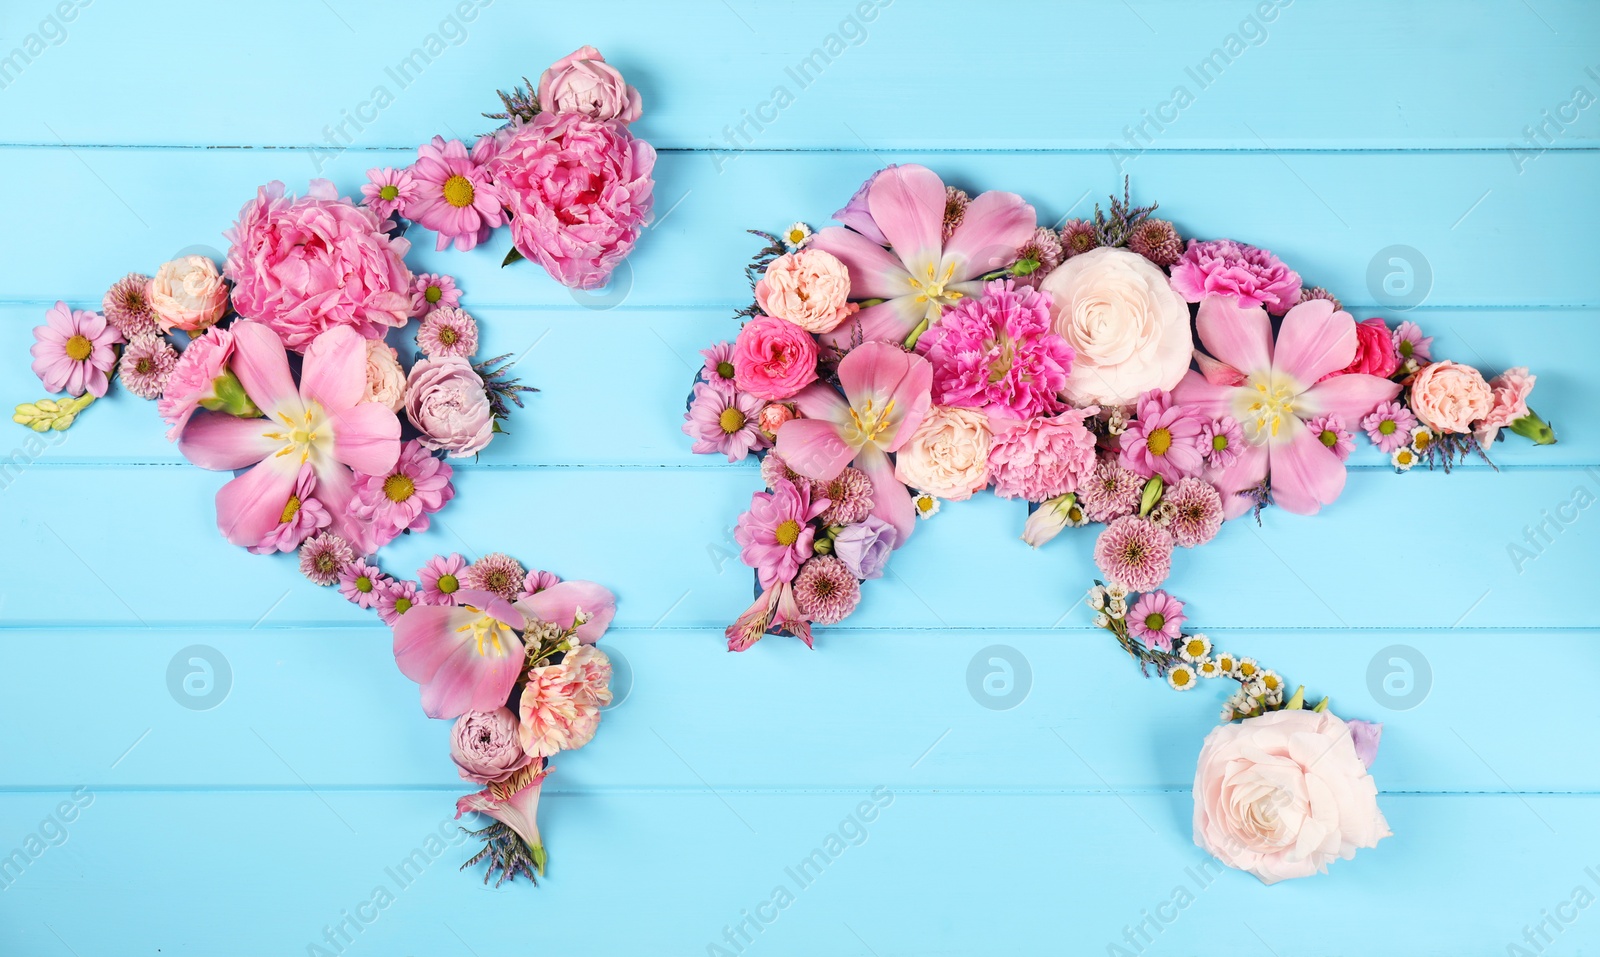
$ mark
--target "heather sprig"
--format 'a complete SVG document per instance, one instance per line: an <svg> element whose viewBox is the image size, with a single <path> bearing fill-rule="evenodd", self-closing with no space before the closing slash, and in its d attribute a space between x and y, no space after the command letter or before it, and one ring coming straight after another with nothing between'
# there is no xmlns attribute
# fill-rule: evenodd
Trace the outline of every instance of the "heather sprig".
<svg viewBox="0 0 1600 957"><path fill-rule="evenodd" d="M1119 247L1125 246L1133 229L1159 207L1157 202L1145 207L1136 207L1131 204L1130 177L1124 176L1124 198L1119 200L1113 195L1109 196L1110 213L1106 213L1096 204L1093 222L1095 233L1102 246Z"/></svg>
<svg viewBox="0 0 1600 957"><path fill-rule="evenodd" d="M515 86L510 93L497 89L496 93L504 105L504 111L497 113L483 113L486 118L499 120L509 123L514 121L531 122L541 110L535 95L536 86L523 76L523 86Z"/></svg>

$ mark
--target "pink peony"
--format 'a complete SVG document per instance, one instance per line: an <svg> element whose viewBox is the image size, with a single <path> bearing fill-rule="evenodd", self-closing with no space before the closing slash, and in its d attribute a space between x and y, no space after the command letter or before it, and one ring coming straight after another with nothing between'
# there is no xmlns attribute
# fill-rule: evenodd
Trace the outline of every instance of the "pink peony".
<svg viewBox="0 0 1600 957"><path fill-rule="evenodd" d="M1095 437L1082 423L1099 410L1092 407L1088 409L1069 409L1053 417L1040 417L1012 422L996 431L988 457L989 475L996 495L1005 498L1022 498L1032 502L1041 502L1076 490L1096 467Z"/></svg>
<svg viewBox="0 0 1600 957"><path fill-rule="evenodd" d="M650 218L654 184L651 175L657 154L649 144L633 138L621 121L596 121L577 114L541 113L530 123L509 128L489 168L511 211L512 236L518 252L543 266L562 285L590 290L604 286L616 265L630 252Z"/></svg>
<svg viewBox="0 0 1600 957"><path fill-rule="evenodd" d="M757 282L754 290L757 303L766 315L786 320L813 334L829 333L860 307L847 301L850 291L849 271L838 258L820 249L804 249L777 257L768 266L762 279Z"/></svg>
<svg viewBox="0 0 1600 957"><path fill-rule="evenodd" d="M240 315L259 321L279 334L289 349L302 352L321 332L338 327L351 327L367 339L382 338L388 328L404 326L409 315L411 274L403 259L410 247L407 240L385 236L376 213L340 198L330 181L312 180L306 196L286 199L284 184L276 181L260 188L257 197L242 208L237 224L225 233L231 242L225 272L234 285L233 306Z"/></svg>
<svg viewBox="0 0 1600 957"><path fill-rule="evenodd" d="M1171 270L1171 286L1189 302L1194 303L1212 295L1233 297L1241 310L1262 306L1272 315L1281 315L1300 301L1301 278L1269 251L1226 239L1206 241L1191 240L1181 259Z"/></svg>
<svg viewBox="0 0 1600 957"><path fill-rule="evenodd" d="M493 435L493 414L483 381L466 358L448 357L421 359L412 368L406 385L405 406L407 418L421 434L420 441L426 448L445 451L451 458L474 455L488 445Z"/></svg>
<svg viewBox="0 0 1600 957"><path fill-rule="evenodd" d="M988 282L981 296L963 299L945 311L918 341L918 349L934 366L933 400L936 404L984 409L1023 419L1056 413L1065 406L1058 395L1065 387L1074 356L1073 349L1051 329L1050 296L1008 279Z"/></svg>
<svg viewBox="0 0 1600 957"><path fill-rule="evenodd" d="M1530 414L1527 400L1536 382L1536 377L1530 374L1527 367L1515 367L1507 370L1489 382L1492 393L1492 405L1489 412L1478 424L1475 435L1481 446L1496 441L1501 428L1508 426L1513 422Z"/></svg>
<svg viewBox="0 0 1600 957"><path fill-rule="evenodd" d="M193 255L164 263L146 286L145 297L161 331L169 332L175 328L191 332L203 330L216 323L227 312L228 288L210 257Z"/></svg>
<svg viewBox="0 0 1600 957"><path fill-rule="evenodd" d="M503 707L488 711L469 711L457 718L451 734L451 756L462 779L484 785L504 781L536 759L523 750L519 742L519 725L516 717L508 708Z"/></svg>
<svg viewBox="0 0 1600 957"><path fill-rule="evenodd" d="M988 461L992 443L992 436L987 417L979 410L935 406L931 407L905 444L897 452L893 476L903 484L940 498L955 501L966 500L988 484Z"/></svg>
<svg viewBox="0 0 1600 957"><path fill-rule="evenodd" d="M1168 533L1148 519L1134 515L1126 515L1112 521L1099 535L1093 549L1095 563L1108 580L1134 591L1150 591L1158 587L1169 574L1174 541Z"/></svg>
<svg viewBox="0 0 1600 957"><path fill-rule="evenodd" d="M460 140L447 141L436 135L431 142L418 147L418 158L410 169L416 185L416 196L403 207L403 214L420 225L437 232L436 250L444 250L453 243L458 250L469 250L486 241L494 228L505 223L504 196L486 165L495 148L493 136L480 137L470 152Z"/></svg>
<svg viewBox="0 0 1600 957"><path fill-rule="evenodd" d="M1250 872L1266 884L1326 871L1331 860L1352 858L1358 848L1371 848L1391 833L1377 803L1377 787L1358 754L1349 725L1330 713L1302 709L1276 711L1211 730L1199 756L1194 787L1194 833L1196 844L1229 866Z"/></svg>
<svg viewBox="0 0 1600 957"><path fill-rule="evenodd" d="M736 385L740 390L762 399L777 400L790 398L817 379L817 346L812 336L791 322L765 315L757 315L742 327L735 340L732 358Z"/></svg>
<svg viewBox="0 0 1600 957"><path fill-rule="evenodd" d="M1442 433L1465 433L1471 431L1472 426L1488 416L1494 404L1493 390L1476 369L1448 360L1425 365L1412 381L1409 399L1412 410L1424 425Z"/></svg>
<svg viewBox="0 0 1600 957"><path fill-rule="evenodd" d="M741 547L741 560L756 571L759 582L764 589L792 581L801 564L812 555L815 529L809 522L827 508L828 500L824 498L813 500L809 492L788 481L780 480L772 492L754 492L750 509L736 519L735 540Z"/></svg>
<svg viewBox="0 0 1600 957"><path fill-rule="evenodd" d="M637 90L625 82L620 72L608 64L596 48L586 45L559 60L541 74L537 87L537 101L544 110L581 115L597 121L614 120L630 123L638 119L641 113L641 99Z"/></svg>
<svg viewBox="0 0 1600 957"><path fill-rule="evenodd" d="M34 358L32 369L49 393L66 392L75 397L88 393L98 397L105 395L109 386L108 374L117 360L115 346L123 341L123 336L98 313L72 309L59 300L46 314L46 323L33 329L35 342L30 351Z"/></svg>
<svg viewBox="0 0 1600 957"><path fill-rule="evenodd" d="M1370 318L1356 324L1357 344L1354 358L1346 368L1329 373L1324 379L1346 374L1359 373L1388 378L1393 375L1401 362L1395 349L1393 335L1382 318Z"/></svg>

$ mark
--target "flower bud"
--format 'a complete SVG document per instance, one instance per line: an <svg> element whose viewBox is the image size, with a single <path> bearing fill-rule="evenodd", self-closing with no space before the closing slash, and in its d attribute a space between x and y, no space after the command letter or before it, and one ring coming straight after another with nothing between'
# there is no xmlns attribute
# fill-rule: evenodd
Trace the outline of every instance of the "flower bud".
<svg viewBox="0 0 1600 957"><path fill-rule="evenodd" d="M212 395L199 401L200 406L210 411L221 412L243 418L261 417L263 413L247 395L240 381L230 370L225 369L213 382Z"/></svg>
<svg viewBox="0 0 1600 957"><path fill-rule="evenodd" d="M1538 445L1546 445L1553 444L1557 441L1552 427L1536 414L1530 410L1528 414L1510 423L1508 427L1513 432L1528 438Z"/></svg>

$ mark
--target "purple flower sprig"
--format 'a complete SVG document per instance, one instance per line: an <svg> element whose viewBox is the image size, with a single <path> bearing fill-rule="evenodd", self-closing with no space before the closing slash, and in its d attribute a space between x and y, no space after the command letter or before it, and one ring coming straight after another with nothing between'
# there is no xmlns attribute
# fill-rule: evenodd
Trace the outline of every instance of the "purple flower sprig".
<svg viewBox="0 0 1600 957"><path fill-rule="evenodd" d="M526 877L537 887L537 876L545 873L546 857L542 846L531 851L514 829L497 820L486 827L475 831L462 828L469 836L483 840L484 848L459 868L464 870L485 860L489 861L484 877L484 884L488 883L490 877L498 874L495 884L497 888L507 880L514 881L519 874Z"/></svg>
<svg viewBox="0 0 1600 957"><path fill-rule="evenodd" d="M1158 208L1158 202L1147 206L1136 207L1131 204L1130 177L1124 176L1124 197L1120 201L1113 195L1109 196L1110 213L1106 213L1096 204L1093 223L1096 236L1102 246L1121 247L1126 245L1132 231Z"/></svg>

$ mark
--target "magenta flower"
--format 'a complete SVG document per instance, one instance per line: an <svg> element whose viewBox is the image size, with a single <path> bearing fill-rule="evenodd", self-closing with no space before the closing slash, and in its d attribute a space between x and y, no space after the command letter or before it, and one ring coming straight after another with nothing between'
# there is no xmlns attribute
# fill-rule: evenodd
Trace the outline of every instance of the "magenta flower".
<svg viewBox="0 0 1600 957"><path fill-rule="evenodd" d="M410 169L416 183L417 197L403 207L403 214L420 225L438 232L436 250L445 250L453 240L457 250L470 250L487 240L493 229L505 223L503 193L494 183L486 165L494 149L493 136L484 136L476 142L470 154L460 140L447 141L436 135L431 142L418 147L418 158Z"/></svg>
<svg viewBox="0 0 1600 957"><path fill-rule="evenodd" d="M1163 590L1158 590L1142 594L1132 607L1127 617L1129 631L1148 646L1170 651L1181 632L1181 628L1186 619L1183 613L1184 604Z"/></svg>
<svg viewBox="0 0 1600 957"><path fill-rule="evenodd" d="M1113 457L1102 460L1081 482L1077 491L1079 503L1089 521L1107 523L1118 517L1130 514L1139 505L1145 480L1135 473L1125 468Z"/></svg>
<svg viewBox="0 0 1600 957"><path fill-rule="evenodd" d="M338 576L340 594L347 600L364 609L370 609L376 607L392 579L385 575L375 566L362 559L357 559L342 570Z"/></svg>
<svg viewBox="0 0 1600 957"><path fill-rule="evenodd" d="M1169 484L1200 473L1204 467L1206 454L1205 431L1213 423L1209 418L1183 406L1171 405L1166 393L1151 390L1140 397L1136 417L1120 436L1121 449L1120 464L1146 479L1157 474Z"/></svg>
<svg viewBox="0 0 1600 957"><path fill-rule="evenodd" d="M283 340L269 327L251 320L233 323L233 370L245 392L265 417L245 418L202 410L191 418L180 435L179 448L186 458L203 469L248 471L226 483L216 496L218 526L227 540L241 546L255 545L277 526L296 485L302 464L315 471L317 496L333 517L331 529L365 555L371 552L371 530L353 514L354 470L368 474L387 474L400 455L400 424L394 413L379 403L362 402L366 391L366 347L357 331L339 326L318 336L307 348L298 389L291 373Z"/></svg>
<svg viewBox="0 0 1600 957"><path fill-rule="evenodd" d="M356 476L353 506L356 517L371 527L376 547L385 544L406 530L425 531L430 525L429 515L442 509L455 495L451 479L454 470L414 439L404 444L393 468L382 475L360 474Z"/></svg>
<svg viewBox="0 0 1600 957"><path fill-rule="evenodd" d="M518 596L519 600L531 597L560 583L561 579L553 573L538 569L529 569L525 575L521 589Z"/></svg>
<svg viewBox="0 0 1600 957"><path fill-rule="evenodd" d="M332 523L332 516L312 495L315 485L315 471L309 464L301 465L296 482L279 518L279 524L258 543L247 548L253 553L260 554L294 551L304 540Z"/></svg>
<svg viewBox="0 0 1600 957"><path fill-rule="evenodd" d="M379 598L376 606L379 617L386 624L392 627L400 617L419 604L417 584L408 580L398 579L389 579L385 584L383 593Z"/></svg>
<svg viewBox="0 0 1600 957"><path fill-rule="evenodd" d="M1329 372L1348 367L1357 347L1354 319L1325 300L1309 300L1288 310L1274 344L1268 314L1261 308L1243 308L1227 297L1209 296L1201 302L1197 320L1198 337L1211 354L1201 365L1206 374L1189 371L1173 392L1174 402L1214 418L1230 415L1240 422L1245 440L1236 462L1214 475L1229 518L1253 508L1258 499L1243 493L1270 481L1273 502L1296 514L1312 514L1338 497L1347 478L1343 462L1305 425L1308 419L1334 412L1345 421L1356 421L1398 394L1400 385L1372 375L1353 373L1318 381Z"/></svg>
<svg viewBox="0 0 1600 957"><path fill-rule="evenodd" d="M979 297L963 299L945 311L918 341L918 349L933 365L933 395L935 404L1004 412L1011 417L1023 419L1054 414L1066 406L1058 395L1065 387L1074 354L1067 342L1052 331L1048 295L1009 280L990 281Z"/></svg>
<svg viewBox="0 0 1600 957"><path fill-rule="evenodd" d="M735 376L736 371L733 363L734 342L724 341L700 352L705 359L699 376L705 383L720 392L731 395L736 389Z"/></svg>
<svg viewBox="0 0 1600 957"><path fill-rule="evenodd" d="M416 275L411 286L411 305L410 316L415 317L423 317L432 309L442 307L454 307L459 305L461 294L452 277L439 274L425 273Z"/></svg>
<svg viewBox="0 0 1600 957"><path fill-rule="evenodd" d="M777 433L777 450L789 467L812 480L829 481L851 463L866 474L873 486L873 513L897 528L899 546L907 541L915 528L915 513L909 492L895 477L890 455L910 439L931 406L932 368L928 361L884 342L868 342L852 350L838 365L837 374L844 396L825 384L813 382L793 398L803 417L785 422Z"/></svg>
<svg viewBox="0 0 1600 957"><path fill-rule="evenodd" d="M829 501L824 498L812 499L809 491L781 479L772 492L754 492L750 509L737 518L735 540L742 546L741 557L745 564L756 570L761 587L768 588L782 582L792 582L801 563L811 556L815 531L810 522L827 508Z"/></svg>
<svg viewBox="0 0 1600 957"><path fill-rule="evenodd" d="M461 555L453 553L448 556L433 556L419 572L421 604L448 606L457 604L457 596L461 588L460 580L467 563Z"/></svg>
<svg viewBox="0 0 1600 957"><path fill-rule="evenodd" d="M765 404L764 400L742 392L732 391L724 392L708 383L698 382L693 386L693 398L684 418L683 432L695 440L691 447L694 453L723 453L730 462L742 460L753 450L765 446L766 440L758 428L758 415Z"/></svg>
<svg viewBox="0 0 1600 957"><path fill-rule="evenodd" d="M59 300L46 314L46 323L34 328L35 343L30 350L34 358L32 369L50 393L66 392L75 398L88 393L98 397L105 395L109 385L108 374L116 361L115 345L124 341L121 333L99 314L70 308Z"/></svg>
<svg viewBox="0 0 1600 957"><path fill-rule="evenodd" d="M905 165L883 169L864 188L866 217L859 216L859 194L843 212L856 230L832 226L816 233L811 246L831 253L848 267L853 298L885 300L861 310L823 339L841 349L860 339L902 342L916 329L939 320L942 310L982 291L981 275L1015 262L1019 249L1032 238L1036 225L1035 210L1015 194L990 190L971 200L948 242L942 239L946 200L946 185L934 172L920 165ZM886 243L862 228L868 221Z"/></svg>
<svg viewBox="0 0 1600 957"><path fill-rule="evenodd" d="M410 169L376 168L367 170L368 182L361 186L363 202L377 214L380 219L387 219L395 213L418 198L420 190Z"/></svg>
<svg viewBox="0 0 1600 957"><path fill-rule="evenodd" d="M1108 580L1134 591L1151 591L1158 587L1169 574L1174 540L1167 532L1146 518L1134 515L1125 515L1109 523L1098 537L1093 548L1093 557L1098 567Z"/></svg>
<svg viewBox="0 0 1600 957"><path fill-rule="evenodd" d="M1199 302L1210 296L1223 296L1235 299L1239 308L1247 309L1261 306L1274 315L1281 315L1300 301L1301 277L1269 251L1226 239L1206 241L1191 240L1180 260L1171 270L1171 286L1190 303Z"/></svg>
<svg viewBox="0 0 1600 957"><path fill-rule="evenodd" d="M165 384L162 397L157 404L158 414L172 427L167 434L168 441L176 441L201 402L216 398L215 381L225 373L233 352L233 332L213 326L189 344L181 353Z"/></svg>
<svg viewBox="0 0 1600 957"><path fill-rule="evenodd" d="M1332 450L1341 462L1347 461L1354 447L1352 434L1345 429L1342 417L1335 413L1329 413L1310 420L1306 425L1324 446Z"/></svg>

